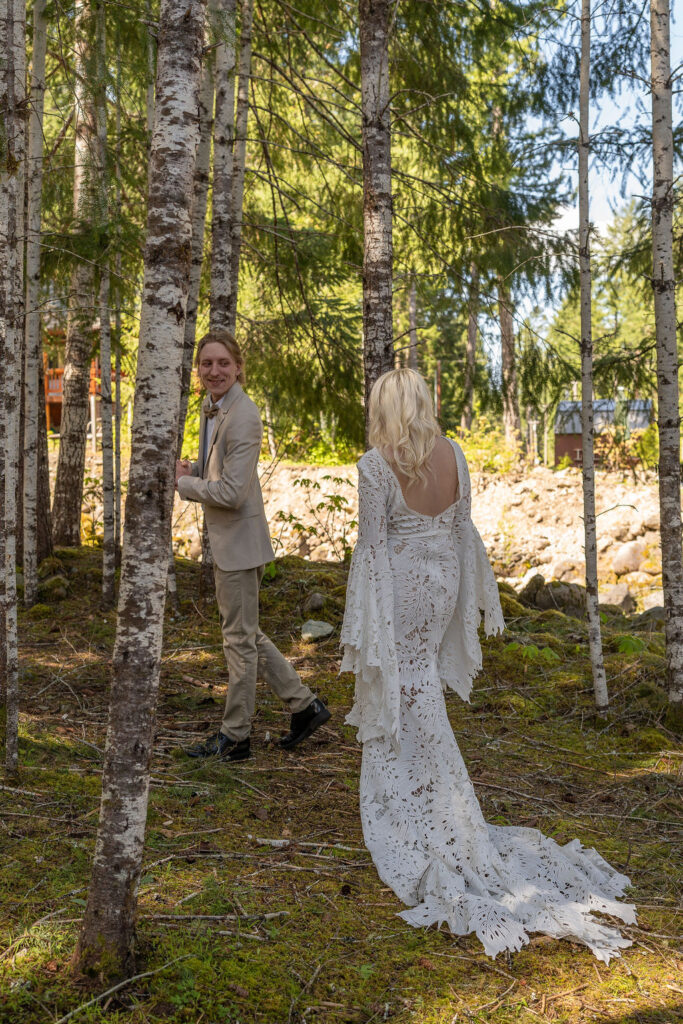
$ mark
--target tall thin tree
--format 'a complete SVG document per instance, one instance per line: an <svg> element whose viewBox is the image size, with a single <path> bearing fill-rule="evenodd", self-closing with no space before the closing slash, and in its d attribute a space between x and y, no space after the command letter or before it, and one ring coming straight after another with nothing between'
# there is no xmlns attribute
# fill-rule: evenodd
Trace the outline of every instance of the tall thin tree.
<svg viewBox="0 0 683 1024"><path fill-rule="evenodd" d="M37 601L38 579L38 529L40 406L39 389L41 380L40 365L42 358L40 296L40 267L43 158L43 122L47 36L47 26L45 16L46 0L35 0L33 7L33 41L30 80L30 106L28 115L27 168L26 276L26 307L24 364L23 513L23 553L24 603L28 608Z"/></svg>
<svg viewBox="0 0 683 1024"><path fill-rule="evenodd" d="M92 239L96 228L94 214L97 209L98 157L99 144L95 96L93 88L96 30L94 5L83 4L76 7L75 24L75 145L73 205L76 229L80 236L80 248L85 251L76 255L71 278L63 378L63 396L59 451L53 499L53 534L55 543L68 546L79 545L89 407L90 370L94 339L93 326L96 302Z"/></svg>
<svg viewBox="0 0 683 1024"><path fill-rule="evenodd" d="M19 452L19 419L23 317L24 176L26 103L25 86L25 0L4 0L0 6L0 40L5 58L0 74L0 109L4 126L0 167L0 360L2 367L0 382L0 440L4 481L3 509L0 514L0 532L2 536L2 619L0 664L3 668L6 709L5 765L8 771L15 774L18 766L18 718L19 696L16 569L17 491Z"/></svg>
<svg viewBox="0 0 683 1024"><path fill-rule="evenodd" d="M389 0L359 0L359 18L363 171L364 258L363 263L363 321L366 433L370 391L376 379L394 366L392 308L392 190L389 54L391 14L396 5Z"/></svg>
<svg viewBox="0 0 683 1024"><path fill-rule="evenodd" d="M246 166L246 155L251 67L253 13L253 0L242 0L241 15L237 94L235 114L235 135L233 151L231 210L230 227L230 272L228 310L228 328L234 335L236 328L239 273L243 216L243 203Z"/></svg>
<svg viewBox="0 0 683 1024"><path fill-rule="evenodd" d="M683 723L683 568L681 512L679 369L676 335L675 281L673 255L673 210L674 204L671 53L670 44L670 9L668 0L650 0L653 181L652 214L653 284L657 359L660 521L665 611L666 659L671 721L679 728Z"/></svg>
<svg viewBox="0 0 683 1024"><path fill-rule="evenodd" d="M595 494L593 388L593 354L591 305L592 293L590 241L590 198L589 185L591 0L582 0L578 155L579 191L579 259L580 281L582 451L582 464L586 595L589 648L597 713L604 716L609 702L603 655L598 597L598 579Z"/></svg>
<svg viewBox="0 0 683 1024"><path fill-rule="evenodd" d="M468 322L466 344L465 369L463 388L463 406L461 416L461 431L470 432L472 423L474 385L476 361L476 350L478 330L479 282L479 268L473 261L471 268L468 308Z"/></svg>
<svg viewBox="0 0 683 1024"><path fill-rule="evenodd" d="M215 39L215 109L213 150L214 154L211 233L210 308L210 328L230 329L231 241L233 170L233 146L235 126L235 0L211 0L209 9L211 29Z"/></svg>
<svg viewBox="0 0 683 1024"><path fill-rule="evenodd" d="M94 966L109 973L120 971L131 955L137 887L142 863L158 688L172 510L185 318L190 275L193 177L198 135L199 88L204 20L204 0L161 0L154 125L150 167L145 264L124 545L99 825L88 899L74 961L80 968Z"/></svg>

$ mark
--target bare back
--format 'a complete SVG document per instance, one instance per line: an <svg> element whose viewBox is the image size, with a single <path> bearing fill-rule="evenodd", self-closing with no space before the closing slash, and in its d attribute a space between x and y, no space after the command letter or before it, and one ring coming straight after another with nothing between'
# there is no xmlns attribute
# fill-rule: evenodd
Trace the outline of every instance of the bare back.
<svg viewBox="0 0 683 1024"><path fill-rule="evenodd" d="M426 477L426 481L411 480L390 463L392 469L400 485L405 502L410 509L423 515L438 516L458 499L459 484L455 452L451 443L444 437L438 437L433 450L423 466Z"/></svg>

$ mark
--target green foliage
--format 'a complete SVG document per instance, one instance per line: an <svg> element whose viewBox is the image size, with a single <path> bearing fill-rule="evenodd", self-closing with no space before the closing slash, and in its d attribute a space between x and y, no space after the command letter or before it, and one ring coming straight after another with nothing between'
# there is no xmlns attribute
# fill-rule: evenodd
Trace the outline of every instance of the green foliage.
<svg viewBox="0 0 683 1024"><path fill-rule="evenodd" d="M467 459L470 470L476 472L489 472L506 473L519 463L521 454L520 450L506 442L503 430L500 425L491 421L485 416L480 416L477 420L476 425L472 431L455 433L448 430L448 436L455 438L461 446Z"/></svg>

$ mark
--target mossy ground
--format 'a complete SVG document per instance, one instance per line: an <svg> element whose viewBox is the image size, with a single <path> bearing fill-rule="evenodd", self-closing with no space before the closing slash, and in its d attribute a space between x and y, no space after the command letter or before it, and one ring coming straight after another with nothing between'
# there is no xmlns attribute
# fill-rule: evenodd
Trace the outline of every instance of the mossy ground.
<svg viewBox="0 0 683 1024"><path fill-rule="evenodd" d="M354 680L338 674L338 634L316 646L298 640L305 596L315 589L329 598L321 617L340 625L346 574L344 567L286 558L262 587L263 626L333 710L333 720L294 754L284 754L272 742L288 724L283 708L264 686L259 691L252 760L238 766L192 763L180 750L218 724L226 676L215 608L197 605L198 571L194 563L178 560L181 616L167 616L157 739L137 934L138 972L154 972L75 1015L74 1022L231 1024L342 1024L346 1022L582 1022L663 1024L683 1019L683 973L679 950L683 751L664 725L662 634L640 634L646 647L635 654L619 653L619 638L629 634L628 622L618 617L605 624L606 661L613 704L608 721L595 719L584 623L555 612L533 613L508 600L509 634L485 644L485 666L470 707L448 696L450 717L488 820L537 826L561 842L577 836L633 877L639 927L625 928L634 945L607 968L581 946L538 938L509 959L488 960L475 937L455 939L444 931L415 931L396 917L401 904L379 880L362 842L357 802L360 751L345 721ZM92 999L93 991L67 969L84 903L96 828L114 614L99 610L99 551L89 548L58 553L69 587L66 599L21 614L22 656L21 773L0 789L1 884L0 1023L48 1024ZM283 849L260 840L291 840Z"/></svg>

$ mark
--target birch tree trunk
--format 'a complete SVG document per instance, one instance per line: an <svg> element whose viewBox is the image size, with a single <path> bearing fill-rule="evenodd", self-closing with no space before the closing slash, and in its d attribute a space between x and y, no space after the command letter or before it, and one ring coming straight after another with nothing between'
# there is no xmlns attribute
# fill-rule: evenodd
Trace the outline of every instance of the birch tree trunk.
<svg viewBox="0 0 683 1024"><path fill-rule="evenodd" d="M418 344L417 321L417 292L415 275L412 273L409 294L409 342L408 367L414 370L418 371Z"/></svg>
<svg viewBox="0 0 683 1024"><path fill-rule="evenodd" d="M44 371L42 355L38 365L38 484L37 507L37 556L38 564L52 554L51 500L49 472L49 455L48 451Z"/></svg>
<svg viewBox="0 0 683 1024"><path fill-rule="evenodd" d="M471 431L475 368L476 364L476 349L478 329L479 283L479 270L476 264L472 263L470 284L468 321L463 392L464 398L461 416L461 431L466 432Z"/></svg>
<svg viewBox="0 0 683 1024"><path fill-rule="evenodd" d="M680 485L680 426L674 266L673 259L673 208L674 204L671 65L670 50L670 12L668 0L650 0L653 167L652 231L653 251L653 282L657 359L659 458L659 483L663 586L666 615L665 628L667 676L669 691L669 712L672 723L679 728L683 725L683 574Z"/></svg>
<svg viewBox="0 0 683 1024"><path fill-rule="evenodd" d="M114 473L111 344L110 282L109 255L106 251L102 253L99 299L101 396L102 446L103 515L102 603L105 608L113 606L115 598L115 576L116 560L114 498ZM108 180L107 166L108 156L107 133L106 83L107 65L106 58L105 9L103 1L96 2L97 59L96 104L98 139L98 186L99 198L98 207L101 226L109 225Z"/></svg>
<svg viewBox="0 0 683 1024"><path fill-rule="evenodd" d="M389 68L389 41L391 12L394 5L388 0L359 0L359 20L362 122L364 250L363 273L363 324L366 436L370 389L379 375L393 368L392 281L392 203Z"/></svg>
<svg viewBox="0 0 683 1024"><path fill-rule="evenodd" d="M214 156L211 235L210 328L230 329L231 247L233 164L233 140L235 125L235 0L211 0L210 15L212 33L217 44L215 52L215 87Z"/></svg>
<svg viewBox="0 0 683 1024"><path fill-rule="evenodd" d="M30 107L28 115L27 171L26 278L25 360L24 367L23 506L23 552L24 604L30 608L37 600L38 576L38 530L40 379L40 365L42 360L41 319L39 303L43 136L43 119L47 36L45 14L46 0L35 0L33 8L33 51L30 84Z"/></svg>
<svg viewBox="0 0 683 1024"><path fill-rule="evenodd" d="M213 124L214 80L211 53L204 57L201 78L199 101L199 141L195 166L191 217L192 229L192 242L190 276L184 334L181 376L181 392L177 444L177 458L181 457L192 375L192 366L196 336L196 327L204 246L205 225L210 167L211 140ZM170 598L175 609L179 608L173 544L171 540L167 586Z"/></svg>
<svg viewBox="0 0 683 1024"><path fill-rule="evenodd" d="M232 190L230 232L230 273L228 307L228 328L234 335L236 328L239 271L243 215L243 203L246 161L246 152L251 64L253 15L253 0L242 0L241 11L240 46L238 72L238 82L235 121L235 140L233 150Z"/></svg>
<svg viewBox="0 0 683 1024"><path fill-rule="evenodd" d="M131 957L137 887L142 863L159 673L174 484L184 327L190 273L192 185L197 144L200 66L204 13L204 0L161 0L154 128L150 166L147 234L129 484L124 531L124 545L98 835L88 899L74 961L79 968L118 973Z"/></svg>
<svg viewBox="0 0 683 1024"><path fill-rule="evenodd" d="M518 446L521 442L521 427L517 389L515 341L513 315L511 299L503 278L498 278L498 302L502 355L502 376L503 418L505 437L508 444Z"/></svg>
<svg viewBox="0 0 683 1024"><path fill-rule="evenodd" d="M3 368L0 383L0 444L3 450L4 500L0 522L3 560L2 614L3 626L0 636L4 647L0 660L3 670L6 707L6 732L5 767L13 775L18 769L18 708L19 700L16 565L17 489L19 453L19 418L23 321L24 170L26 105L25 84L25 0L4 0L0 6L0 34L1 52L5 54L0 95L0 106L4 131L0 169L0 295L0 362Z"/></svg>
<svg viewBox="0 0 683 1024"><path fill-rule="evenodd" d="M589 647L596 707L599 715L605 716L609 702L603 655L598 600L598 575L595 500L592 321L591 300L592 294L589 204L589 163L590 141L589 102L591 23L591 0L582 0L581 23L580 98L578 154L579 190L579 258L580 280L581 358L582 462L584 525L585 573Z"/></svg>
<svg viewBox="0 0 683 1024"><path fill-rule="evenodd" d="M89 408L90 365L94 341L93 324L96 301L94 265L92 259L77 259L71 278L63 382L63 399L59 451L53 502L53 535L56 545L78 546L80 542L80 526ZM94 42L96 32L94 7L84 3L76 8L75 39L75 109L74 217L80 231L87 235L93 231L93 211L97 209L97 195L93 193L98 181L98 149L97 116L92 87Z"/></svg>

